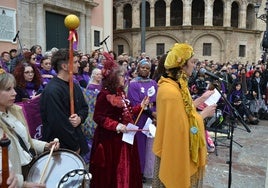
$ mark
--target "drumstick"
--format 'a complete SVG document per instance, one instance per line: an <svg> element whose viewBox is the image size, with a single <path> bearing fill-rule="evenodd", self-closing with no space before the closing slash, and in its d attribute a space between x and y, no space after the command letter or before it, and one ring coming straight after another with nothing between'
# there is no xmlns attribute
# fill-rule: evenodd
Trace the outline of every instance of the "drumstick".
<svg viewBox="0 0 268 188"><path fill-rule="evenodd" d="M57 138L54 139L55 142L57 142L53 144L51 149L50 152L49 156L48 157L47 161L40 177L39 183L42 184L44 183L44 176L45 174L49 163L54 149L57 143L58 141L59 143L59 139Z"/></svg>

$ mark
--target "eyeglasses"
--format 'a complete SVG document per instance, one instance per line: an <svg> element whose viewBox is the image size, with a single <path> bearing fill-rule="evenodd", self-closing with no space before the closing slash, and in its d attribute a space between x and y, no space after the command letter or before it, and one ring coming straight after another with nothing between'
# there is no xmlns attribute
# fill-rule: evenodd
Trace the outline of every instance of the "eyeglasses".
<svg viewBox="0 0 268 188"><path fill-rule="evenodd" d="M24 74L34 74L34 72L32 71L25 71Z"/></svg>

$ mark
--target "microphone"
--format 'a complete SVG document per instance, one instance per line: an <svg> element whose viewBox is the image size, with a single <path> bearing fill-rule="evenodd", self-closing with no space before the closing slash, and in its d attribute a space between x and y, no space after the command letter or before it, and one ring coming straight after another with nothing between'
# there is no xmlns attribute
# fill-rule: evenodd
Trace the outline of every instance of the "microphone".
<svg viewBox="0 0 268 188"><path fill-rule="evenodd" d="M18 36L20 31L18 29L17 33L13 39L13 42L15 42Z"/></svg>
<svg viewBox="0 0 268 188"><path fill-rule="evenodd" d="M216 75L210 72L204 68L200 68L199 72L202 74L205 74L213 78L213 79L222 81L227 82L227 81L220 77L219 77Z"/></svg>
<svg viewBox="0 0 268 188"><path fill-rule="evenodd" d="M101 45L109 38L109 34L101 43L100 41L100 45Z"/></svg>

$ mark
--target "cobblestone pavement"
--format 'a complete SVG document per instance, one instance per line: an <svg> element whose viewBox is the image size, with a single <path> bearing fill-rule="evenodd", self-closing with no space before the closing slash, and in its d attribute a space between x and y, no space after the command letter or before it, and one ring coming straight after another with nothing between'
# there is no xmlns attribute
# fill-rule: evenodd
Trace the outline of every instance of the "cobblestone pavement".
<svg viewBox="0 0 268 188"><path fill-rule="evenodd" d="M234 129L233 140L232 158L231 173L229 173L229 164L225 163L230 160L230 139L228 139L226 134L217 134L217 142L219 146L217 146L217 153L210 153L208 156L208 162L206 170L206 175L204 181L204 188L227 188L230 182L231 188L268 188L268 121L260 121L258 125L247 125L251 131L249 134L242 125L238 125L238 127ZM151 188L151 179L145 184L144 184L143 188ZM210 135L214 137L214 133Z"/></svg>

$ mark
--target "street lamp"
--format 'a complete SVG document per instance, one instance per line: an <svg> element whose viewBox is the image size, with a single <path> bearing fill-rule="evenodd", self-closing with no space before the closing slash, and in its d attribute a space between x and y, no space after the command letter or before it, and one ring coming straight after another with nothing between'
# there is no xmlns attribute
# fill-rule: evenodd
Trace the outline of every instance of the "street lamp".
<svg viewBox="0 0 268 188"><path fill-rule="evenodd" d="M266 31L264 33L262 43L263 50L265 51L263 57L263 62L266 62L266 56L268 48L268 0L266 0L266 5L264 11L265 9L265 14L261 14L263 15L258 16L259 9L261 4L259 3L258 3L254 6L255 14L257 19L260 19L266 23Z"/></svg>

